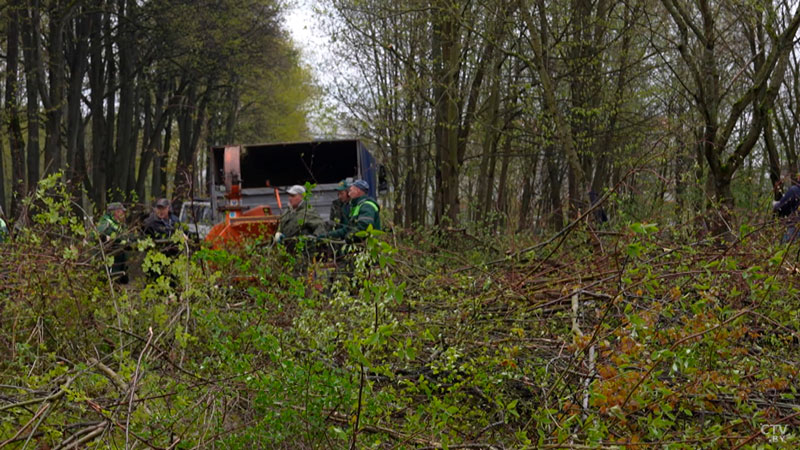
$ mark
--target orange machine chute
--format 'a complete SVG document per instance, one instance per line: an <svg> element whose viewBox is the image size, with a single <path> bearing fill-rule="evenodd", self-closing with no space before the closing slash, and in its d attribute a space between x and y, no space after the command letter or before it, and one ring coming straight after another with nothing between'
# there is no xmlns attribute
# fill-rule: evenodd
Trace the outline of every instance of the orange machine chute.
<svg viewBox="0 0 800 450"><path fill-rule="evenodd" d="M279 216L270 214L272 213L268 205L260 205L250 209L243 213L239 212L228 212L224 221L213 226L206 238L213 248L218 248L234 244L240 244L246 240L254 240L259 237L271 237L277 230L279 220Z"/></svg>
<svg viewBox="0 0 800 450"><path fill-rule="evenodd" d="M226 205L219 209L225 212L225 221L213 226L205 240L211 244L212 248L219 248L235 244L240 244L245 240L254 240L260 237L270 237L277 231L279 216L273 215L268 205L261 205L250 208L245 212L241 202L240 147L236 146L225 147L224 156L224 170L226 189Z"/></svg>

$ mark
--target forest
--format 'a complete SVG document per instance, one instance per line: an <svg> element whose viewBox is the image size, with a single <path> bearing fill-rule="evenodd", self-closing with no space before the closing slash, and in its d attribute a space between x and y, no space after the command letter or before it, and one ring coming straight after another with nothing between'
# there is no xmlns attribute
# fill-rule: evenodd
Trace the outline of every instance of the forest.
<svg viewBox="0 0 800 450"><path fill-rule="evenodd" d="M285 19L293 3L271 0L0 0L0 217L7 226L0 241L0 449L157 449L324 448L437 449L798 448L800 436L800 249L792 235L798 216L800 80L800 4L794 0L312 0L299 7L312 8L327 45L315 58L303 58L304 43L294 41ZM379 159L387 189L379 194L381 229L368 229L349 242L302 238L285 245L265 235L225 247L212 246L178 230L165 244L140 233L133 216L109 242L99 231L99 219L110 203L147 210L158 197L178 202L206 195L210 146L311 140L358 139ZM115 253L125 247L131 281L123 284L112 272Z"/></svg>

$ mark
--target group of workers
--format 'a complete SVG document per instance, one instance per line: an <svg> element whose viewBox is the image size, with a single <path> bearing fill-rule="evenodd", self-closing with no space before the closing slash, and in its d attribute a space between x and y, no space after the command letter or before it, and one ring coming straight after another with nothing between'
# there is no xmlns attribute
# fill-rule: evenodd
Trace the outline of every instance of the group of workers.
<svg viewBox="0 0 800 450"><path fill-rule="evenodd" d="M150 215L143 221L143 233L155 239L168 239L175 231L179 225L178 219L170 210L171 205L169 200L165 198L160 198L155 202ZM118 202L114 202L107 205L107 213L100 220L97 225L98 234L105 240L113 236L120 234L126 217L126 209L122 203Z"/></svg>
<svg viewBox="0 0 800 450"><path fill-rule="evenodd" d="M97 234L103 242L111 242L109 248L113 254L113 261L110 271L112 277L117 278L120 283L127 283L129 278L127 271L127 255L125 250L128 245L129 236L123 231L127 210L121 202L112 202L107 205L107 213L102 216L97 225ZM169 199L161 198L155 202L150 215L143 221L143 233L159 242L169 239L179 226L178 218L171 212ZM167 254L175 252L171 250L164 250Z"/></svg>
<svg viewBox="0 0 800 450"><path fill-rule="evenodd" d="M143 223L143 233L156 239L167 239L173 234L178 225L178 218L170 211L170 201L164 197L156 201L150 215ZM97 232L103 241L107 241L121 234L126 215L126 209L121 202L112 202L107 205L106 212L97 223ZM0 205L0 243L8 238L9 232L2 207Z"/></svg>
<svg viewBox="0 0 800 450"><path fill-rule="evenodd" d="M330 220L327 224L306 199L307 193L305 187L297 185L292 186L286 191L289 198L289 208L281 215L277 232L274 238L275 242L306 236L318 240L324 239L341 240L353 242L359 239L356 234L369 228L380 230L381 226L379 215L380 209L376 201L368 195L369 185L365 180L357 180L351 183L343 181L336 186L337 198L331 205ZM113 262L110 268L111 275L122 283L128 283L126 247L130 238L124 230L126 219L126 208L122 203L114 202L107 205L107 213L102 216L97 225L97 232L102 241L111 243L108 247L113 257ZM171 213L169 199L161 198L155 202L151 213L143 223L143 233L159 242L169 239L180 225L176 216ZM170 251L161 249L164 253L170 255Z"/></svg>
<svg viewBox="0 0 800 450"><path fill-rule="evenodd" d="M274 238L275 242L282 242L286 239L304 236L318 240L325 239L352 241L358 240L357 232L368 230L370 226L376 230L381 230L380 209L376 201L368 195L370 187L367 181L359 179L352 182L342 181L336 186L337 198L331 204L329 221L327 225L306 199L306 189L302 186L297 185L290 187L287 191L289 198L289 208L282 215Z"/></svg>

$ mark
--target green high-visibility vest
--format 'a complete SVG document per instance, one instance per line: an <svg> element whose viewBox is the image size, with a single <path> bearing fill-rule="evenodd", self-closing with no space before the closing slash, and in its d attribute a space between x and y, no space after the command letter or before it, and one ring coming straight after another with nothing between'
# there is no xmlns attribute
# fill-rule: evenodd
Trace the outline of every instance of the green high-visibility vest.
<svg viewBox="0 0 800 450"><path fill-rule="evenodd" d="M374 202L370 200L367 200L357 205L356 206L356 207L351 210L351 212L350 216L353 217L358 217L360 210L361 206L365 204L371 204L375 209L377 213L379 210L379 206Z"/></svg>
<svg viewBox="0 0 800 450"><path fill-rule="evenodd" d="M350 214L350 221L351 225L355 225L357 223L361 208L364 204L368 204L375 208L375 220L373 224L373 229L377 230L381 230L380 216L379 213L380 209L377 203L374 201L367 199L356 205L351 209Z"/></svg>

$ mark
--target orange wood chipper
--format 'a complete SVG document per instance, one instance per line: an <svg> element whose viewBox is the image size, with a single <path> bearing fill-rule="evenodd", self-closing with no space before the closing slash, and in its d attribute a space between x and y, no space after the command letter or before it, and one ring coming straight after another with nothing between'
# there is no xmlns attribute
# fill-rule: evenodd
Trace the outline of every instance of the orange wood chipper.
<svg viewBox="0 0 800 450"><path fill-rule="evenodd" d="M229 146L224 148L224 176L226 191L225 198L227 203L217 208L224 213L224 221L216 224L211 229L205 239L214 248L239 244L246 240L252 240L262 237L266 238L273 235L277 230L280 215L273 214L269 205L258 205L251 207L246 207L242 204L240 156L241 148L237 146ZM280 206L280 197L276 190L277 200Z"/></svg>

